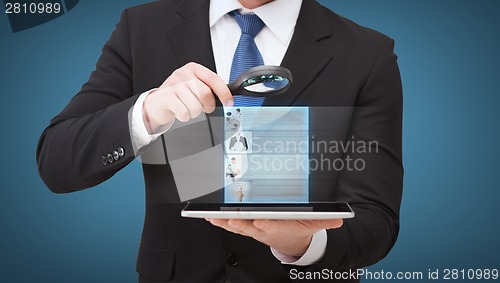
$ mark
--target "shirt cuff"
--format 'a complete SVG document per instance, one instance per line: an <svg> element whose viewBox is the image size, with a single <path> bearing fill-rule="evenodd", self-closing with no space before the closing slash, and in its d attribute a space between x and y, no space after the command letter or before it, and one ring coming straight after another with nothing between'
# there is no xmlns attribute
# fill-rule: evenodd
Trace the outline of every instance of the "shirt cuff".
<svg viewBox="0 0 500 283"><path fill-rule="evenodd" d="M158 132L154 134L150 135L147 130L144 123L143 116L143 104L146 98L152 91L156 90L156 88L145 92L141 94L135 103L132 110L132 114L130 119L132 140L134 148L134 152L136 153L143 147L147 145L157 139L161 135L167 131L173 124L173 122L160 128Z"/></svg>
<svg viewBox="0 0 500 283"><path fill-rule="evenodd" d="M296 257L287 255L279 251L272 248L271 249L272 254L283 264L302 266L312 265L319 261L324 255L326 251L327 241L327 233L325 229L322 229L314 234L312 238L311 242L305 254L301 257Z"/></svg>

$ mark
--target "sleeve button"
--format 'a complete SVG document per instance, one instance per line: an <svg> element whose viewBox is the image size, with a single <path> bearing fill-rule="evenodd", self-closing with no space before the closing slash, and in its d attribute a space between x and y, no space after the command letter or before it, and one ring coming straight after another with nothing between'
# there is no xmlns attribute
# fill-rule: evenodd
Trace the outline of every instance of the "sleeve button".
<svg viewBox="0 0 500 283"><path fill-rule="evenodd" d="M119 147L117 150L118 153L120 157L123 157L125 153L125 151L123 147Z"/></svg>
<svg viewBox="0 0 500 283"><path fill-rule="evenodd" d="M114 160L118 160L120 157L118 151L115 150L113 153L113 156Z"/></svg>
<svg viewBox="0 0 500 283"><path fill-rule="evenodd" d="M113 157L114 156L110 153L107 154L107 159L108 163L112 163L114 161Z"/></svg>

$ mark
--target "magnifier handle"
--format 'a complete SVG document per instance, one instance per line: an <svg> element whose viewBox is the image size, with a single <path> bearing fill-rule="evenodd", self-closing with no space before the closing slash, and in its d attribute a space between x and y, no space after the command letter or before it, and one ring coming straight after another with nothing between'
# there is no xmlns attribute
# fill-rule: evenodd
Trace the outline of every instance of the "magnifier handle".
<svg viewBox="0 0 500 283"><path fill-rule="evenodd" d="M234 95L238 95L234 93L238 92L237 91L239 87L239 86L234 83L237 81L233 81L232 83L227 84L227 86L232 94Z"/></svg>

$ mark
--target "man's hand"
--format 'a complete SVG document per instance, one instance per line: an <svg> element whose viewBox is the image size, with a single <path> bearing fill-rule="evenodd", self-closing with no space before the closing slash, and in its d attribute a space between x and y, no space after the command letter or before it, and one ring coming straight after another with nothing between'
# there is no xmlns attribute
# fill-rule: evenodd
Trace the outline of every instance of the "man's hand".
<svg viewBox="0 0 500 283"><path fill-rule="evenodd" d="M215 73L203 66L195 63L189 63L174 71L157 90L151 92L144 101L143 108L143 118L146 128L150 134L155 133L158 128L168 124L177 119L182 122L186 122L193 118L198 117L202 111L209 114L215 110L215 95L219 98L223 105L228 106L233 106L234 102L230 91L223 80Z"/></svg>
<svg viewBox="0 0 500 283"><path fill-rule="evenodd" d="M266 220L216 219L206 219L212 224L228 231L246 236L251 237L289 256L301 257L307 250L310 244L313 234L323 229L330 229L342 227L343 219L319 220Z"/></svg>

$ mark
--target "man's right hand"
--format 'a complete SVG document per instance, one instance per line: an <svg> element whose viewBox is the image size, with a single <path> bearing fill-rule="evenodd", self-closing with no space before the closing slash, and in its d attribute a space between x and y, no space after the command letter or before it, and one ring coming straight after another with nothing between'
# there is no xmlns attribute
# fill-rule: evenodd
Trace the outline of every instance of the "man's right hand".
<svg viewBox="0 0 500 283"><path fill-rule="evenodd" d="M198 117L202 111L206 113L212 113L215 109L215 97L216 95L223 105L231 107L234 103L232 95L226 84L218 75L202 65L195 63L189 63L174 71L159 88L149 93L144 102L143 107L143 120L149 134L154 134L161 127L170 123L176 119L182 122L186 122L193 118Z"/></svg>

